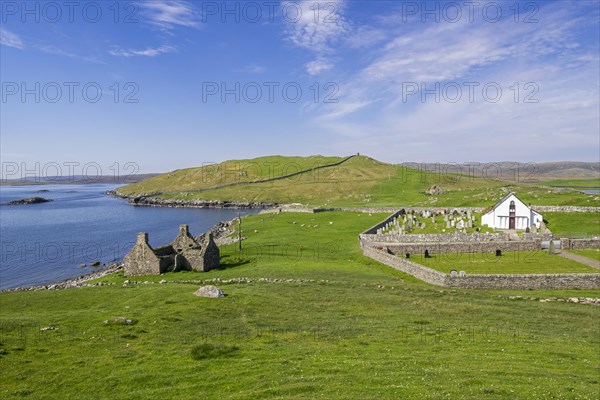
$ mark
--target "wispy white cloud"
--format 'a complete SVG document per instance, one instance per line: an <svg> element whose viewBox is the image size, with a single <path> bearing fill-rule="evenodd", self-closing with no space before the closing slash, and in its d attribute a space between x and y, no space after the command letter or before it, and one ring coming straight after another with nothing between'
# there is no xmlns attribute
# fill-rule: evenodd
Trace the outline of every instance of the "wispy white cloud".
<svg viewBox="0 0 600 400"><path fill-rule="evenodd" d="M55 55L67 57L76 60L97 63L103 63L98 57L94 56L78 54L64 49L55 45L40 44L36 44L32 46L36 49L45 53Z"/></svg>
<svg viewBox="0 0 600 400"><path fill-rule="evenodd" d="M349 35L345 37L345 42L349 47L354 48L367 48L383 41L387 38L386 32L382 29L377 28L370 26L360 26L353 30Z"/></svg>
<svg viewBox="0 0 600 400"><path fill-rule="evenodd" d="M171 53L176 51L175 47L168 45L162 45L158 47L148 47L144 49L138 49L140 50L132 49L128 49L114 48L109 50L109 54L114 56L127 57L155 57L161 54Z"/></svg>
<svg viewBox="0 0 600 400"><path fill-rule="evenodd" d="M336 152L363 151L385 159L395 159L456 161L489 158L523 159L537 153L540 159L551 157L562 158L558 155L568 137L580 150L594 148L597 152L600 117L597 46L578 30L589 23L586 13L575 6L565 9L559 5L546 6L539 11L539 24L516 24L510 19L494 24L484 23L422 24L414 29L405 25L391 30L385 44L371 51L363 68L340 83L339 103L316 107L313 123L338 137L331 149ZM452 103L443 98L437 103L431 94L423 102L420 93L406 100L403 96L402 83L410 82L425 83L430 90L436 83L498 82L503 88L502 99L496 103L485 102L479 85L474 102L469 102L465 86L461 102ZM534 82L540 88L534 97L538 103L524 103L524 97L532 92L523 88L526 82ZM520 81L519 101L514 101L515 92L508 87ZM598 32L597 21L587 33Z"/></svg>
<svg viewBox="0 0 600 400"><path fill-rule="evenodd" d="M314 54L315 59L305 65L307 72L312 76L334 68L335 50L334 44L350 29L348 23L342 14L345 4L345 0L341 0L329 2L315 2L310 0L293 2L293 7L289 7L290 1L282 4L283 9L292 14L291 9L298 10L298 20L290 15L286 20L286 29L287 39L295 46L309 51Z"/></svg>
<svg viewBox="0 0 600 400"><path fill-rule="evenodd" d="M309 75L318 75L326 71L331 70L334 66L333 62L327 58L319 58L310 62L306 64L306 70Z"/></svg>
<svg viewBox="0 0 600 400"><path fill-rule="evenodd" d="M25 47L23 41L18 35L3 28L0 28L0 45L2 45L19 49L23 49Z"/></svg>
<svg viewBox="0 0 600 400"><path fill-rule="evenodd" d="M240 68L233 70L236 72L240 72L254 74L258 74L262 73L266 71L266 69L264 66L256 64L250 64Z"/></svg>
<svg viewBox="0 0 600 400"><path fill-rule="evenodd" d="M169 30L177 26L195 28L199 26L199 17L197 12L192 3L181 0L152 0L138 3L143 15L145 15L150 23L162 29Z"/></svg>

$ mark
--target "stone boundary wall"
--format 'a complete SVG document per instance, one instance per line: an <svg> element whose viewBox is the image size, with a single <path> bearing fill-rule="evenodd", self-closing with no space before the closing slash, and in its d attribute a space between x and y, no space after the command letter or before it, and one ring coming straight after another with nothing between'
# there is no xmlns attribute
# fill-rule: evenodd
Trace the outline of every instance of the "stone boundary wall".
<svg viewBox="0 0 600 400"><path fill-rule="evenodd" d="M491 242L470 243L462 242L427 243L366 243L367 246L386 247L396 254L402 255L409 253L412 255L423 255L426 249L432 255L437 255L461 253L494 253L498 249L504 253L511 252L529 252L540 251L540 241L495 241Z"/></svg>
<svg viewBox="0 0 600 400"><path fill-rule="evenodd" d="M376 233L378 229L383 227L384 226L390 221L399 216L402 210L398 210L392 214L382 221L371 227L365 231L360 236L366 235L377 236L382 236L380 235L376 235Z"/></svg>
<svg viewBox="0 0 600 400"><path fill-rule="evenodd" d="M561 248L565 250L589 249L600 248L600 238L590 239L575 239L561 238Z"/></svg>
<svg viewBox="0 0 600 400"><path fill-rule="evenodd" d="M593 273L591 274L480 274L474 274L461 277L459 276L447 276L445 282L445 286L464 289L536 290L547 290L556 289L560 290L569 289L593 289L600 288L600 273Z"/></svg>
<svg viewBox="0 0 600 400"><path fill-rule="evenodd" d="M395 234L369 234L365 233L360 235L360 238L364 240L374 242L403 243L426 243L453 242L482 242L503 241L508 240L508 235L504 233L493 233L489 234L475 233L467 233L455 232L457 233L441 234L405 234L401 235ZM380 228L379 224L373 228Z"/></svg>
<svg viewBox="0 0 600 400"><path fill-rule="evenodd" d="M586 206L531 206L534 210L540 212L540 213L545 212L577 212L596 213L600 212L600 207Z"/></svg>
<svg viewBox="0 0 600 400"><path fill-rule="evenodd" d="M594 274L477 274L462 276L451 276L408 260L365 245L362 249L364 255L400 271L411 275L430 284L441 286L463 289L525 290L576 289L593 289L600 288L600 273Z"/></svg>
<svg viewBox="0 0 600 400"><path fill-rule="evenodd" d="M365 246L362 249L364 255L400 271L413 276L428 283L441 286L446 286L445 284L446 274L440 272L411 261L371 247Z"/></svg>

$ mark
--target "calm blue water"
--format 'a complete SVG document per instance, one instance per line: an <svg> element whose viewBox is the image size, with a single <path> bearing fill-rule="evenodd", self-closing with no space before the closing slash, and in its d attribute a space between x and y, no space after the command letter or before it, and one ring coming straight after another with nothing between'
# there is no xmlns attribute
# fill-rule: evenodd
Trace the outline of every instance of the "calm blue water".
<svg viewBox="0 0 600 400"><path fill-rule="evenodd" d="M135 241L136 233L142 231L148 232L151 245L156 246L170 243L176 237L179 224L189 224L192 235L200 235L220 221L233 219L239 211L242 215L258 212L256 210L196 209L177 208L135 207L129 205L123 200L110 197L104 193L119 185L99 185L59 185L0 187L0 204L27 197L37 196L55 200L48 203L12 206L0 206L0 289L54 282L81 275L95 269L90 267L82 268L80 264L89 264L96 260L106 263L123 257L130 249ZM44 189L50 192L39 193Z"/></svg>

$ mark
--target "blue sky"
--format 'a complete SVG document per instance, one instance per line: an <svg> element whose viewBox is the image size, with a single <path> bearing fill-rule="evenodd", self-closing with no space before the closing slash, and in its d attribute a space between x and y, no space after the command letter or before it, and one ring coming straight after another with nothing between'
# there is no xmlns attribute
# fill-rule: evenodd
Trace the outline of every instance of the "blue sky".
<svg viewBox="0 0 600 400"><path fill-rule="evenodd" d="M268 2L154 1L74 2L71 9L62 2L1 2L1 160L34 169L35 163L98 163L108 175L112 164L132 162L139 166L138 172L158 172L230 159L272 155L345 155L359 152L387 162L558 161L599 161L599 70L599 2L579 1L496 2L326 1Z"/></svg>

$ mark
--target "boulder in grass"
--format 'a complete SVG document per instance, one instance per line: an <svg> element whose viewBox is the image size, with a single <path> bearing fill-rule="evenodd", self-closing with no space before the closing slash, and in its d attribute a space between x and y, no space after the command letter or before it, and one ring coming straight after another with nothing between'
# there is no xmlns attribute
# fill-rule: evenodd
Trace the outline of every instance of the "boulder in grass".
<svg viewBox="0 0 600 400"><path fill-rule="evenodd" d="M220 288L217 287L212 285L206 285L208 286L203 286L194 292L194 295L199 297L216 298L224 297L225 295Z"/></svg>
<svg viewBox="0 0 600 400"><path fill-rule="evenodd" d="M446 193L444 192L446 191L439 186L435 185L434 185L427 189L425 193L428 195L438 195Z"/></svg>

